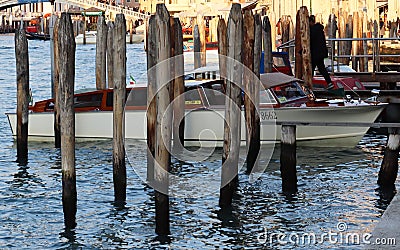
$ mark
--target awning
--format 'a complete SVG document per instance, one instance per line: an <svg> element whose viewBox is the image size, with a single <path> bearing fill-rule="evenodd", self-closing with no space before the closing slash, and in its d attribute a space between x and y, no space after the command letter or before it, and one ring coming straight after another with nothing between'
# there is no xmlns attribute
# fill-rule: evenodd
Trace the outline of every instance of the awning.
<svg viewBox="0 0 400 250"><path fill-rule="evenodd" d="M272 73L265 73L260 75L260 80L264 86L265 86L268 88L291 82L296 81L302 82L303 81L292 76L287 75L280 72L274 72Z"/></svg>
<svg viewBox="0 0 400 250"><path fill-rule="evenodd" d="M100 9L94 8L96 7L92 7L87 9L82 12L82 15L87 16L99 16L105 14L103 13L105 12Z"/></svg>
<svg viewBox="0 0 400 250"><path fill-rule="evenodd" d="M242 10L251 9L255 8L258 2L259 1L253 1L251 2L241 3L241 8ZM218 9L221 11L230 11L231 9L231 5L229 5L229 6L222 9Z"/></svg>

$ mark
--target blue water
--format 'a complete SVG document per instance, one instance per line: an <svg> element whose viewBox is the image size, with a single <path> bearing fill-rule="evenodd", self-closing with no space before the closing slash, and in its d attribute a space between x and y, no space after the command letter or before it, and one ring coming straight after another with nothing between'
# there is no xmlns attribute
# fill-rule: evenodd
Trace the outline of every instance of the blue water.
<svg viewBox="0 0 400 250"><path fill-rule="evenodd" d="M136 171L146 165L146 145L142 142L132 142L128 148L128 183L126 207L114 206L112 175L112 145L110 140L89 142L77 142L76 147L76 165L78 198L77 227L73 230L64 230L61 196L61 163L59 150L54 148L52 143L29 142L29 163L25 166L19 166L16 162L16 148L4 113L15 110L16 98L15 54L13 36L0 36L0 145L0 248L33 249L117 248L138 249L156 248L161 249L228 249L292 248L315 249L326 248L337 249L342 248L355 249L361 245L343 245L324 242L319 245L297 245L262 242L265 233L314 233L318 235L324 232L335 231L339 222L347 223L347 232L362 234L371 232L389 202L376 191L377 176L382 159L386 136L368 134L358 146L352 149L298 148L297 155L299 192L289 197L281 193L281 182L279 168L280 147L278 145L266 170L255 182L249 182L249 177L241 171L239 188L231 211L222 211L218 206L218 190L209 190L203 194L197 190L196 198L184 198L193 196L190 189L182 191L180 198L170 198L171 236L169 242L160 242L155 233L153 190L145 185ZM30 81L34 100L50 97L50 71L49 42L29 41ZM95 87L95 45L78 46L76 54L76 90ZM221 166L221 150L217 150L203 162L189 161L185 163L174 162L173 170L181 174L209 182L211 177L207 174ZM127 45L127 74L136 77L145 72L146 65L143 45ZM240 154L242 160L246 157Z"/></svg>

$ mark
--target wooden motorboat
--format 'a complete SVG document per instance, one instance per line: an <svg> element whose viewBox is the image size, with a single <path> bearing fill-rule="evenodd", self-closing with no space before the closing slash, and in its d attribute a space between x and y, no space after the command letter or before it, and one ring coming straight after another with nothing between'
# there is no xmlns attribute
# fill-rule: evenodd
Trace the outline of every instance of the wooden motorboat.
<svg viewBox="0 0 400 250"><path fill-rule="evenodd" d="M386 105L381 103L369 103L358 100L354 101L339 100L319 101L311 100L304 90L300 80L279 72L260 75L263 87L260 94L261 143L271 143L280 142L281 127L272 123L281 121L312 122L346 122L373 123ZM223 141L225 98L223 83L215 74L209 74L209 81L197 80L198 72L193 72L187 75L185 98L186 107L185 126L185 135L186 145L199 146L201 142L203 146L221 146ZM76 139L100 139L113 138L113 89L107 89L75 94L74 101L76 116ZM355 146L367 131L369 127L319 126L297 126L297 142L314 146L347 147ZM127 98L125 112L125 134L126 138L142 140L146 139L146 129L147 89L145 85L135 85L127 88ZM30 107L29 120L29 140L52 140L54 136L53 120L54 99L49 99L37 102ZM15 113L7 113L12 133L16 137L17 117ZM241 140L245 145L245 137L244 112L243 110Z"/></svg>

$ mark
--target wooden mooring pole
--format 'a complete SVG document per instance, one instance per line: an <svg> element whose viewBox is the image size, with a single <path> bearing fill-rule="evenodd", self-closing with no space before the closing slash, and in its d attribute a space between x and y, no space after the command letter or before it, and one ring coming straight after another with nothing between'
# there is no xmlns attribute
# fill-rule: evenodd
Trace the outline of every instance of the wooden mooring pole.
<svg viewBox="0 0 400 250"><path fill-rule="evenodd" d="M354 12L353 15L353 38L361 38L358 36L359 32L359 17L358 12ZM351 54L357 56L359 53L359 41L352 41L352 50ZM355 57L352 57L352 68L356 71L358 71L359 58Z"/></svg>
<svg viewBox="0 0 400 250"><path fill-rule="evenodd" d="M173 135L174 149L178 149L179 144L181 148L184 144L184 130L185 126L184 117L185 112L184 105L185 107L184 90L184 81L183 77L184 73L183 41L183 37L182 28L179 18L174 18L170 20L171 24L171 46L174 44L173 53L171 53L171 57L174 63L174 73L175 75L173 83L174 102L173 109L174 107L173 114Z"/></svg>
<svg viewBox="0 0 400 250"><path fill-rule="evenodd" d="M254 146L251 150L257 151L257 157L254 163L253 168L254 170L254 167L258 168L258 156L260 153L260 133L261 129L260 124L260 115L259 111L260 95L260 83L257 81L260 77L260 66L262 50L262 22L260 14L254 15L255 24L255 30L254 53L254 63L253 72L256 78L256 82L253 84L253 88L255 109L254 117L253 128L252 140L255 141Z"/></svg>
<svg viewBox="0 0 400 250"><path fill-rule="evenodd" d="M227 56L230 58L227 62L227 71L226 94L228 98L226 102L225 109L224 137L222 163L221 180L221 184L219 204L220 207L227 207L231 206L233 195L237 186L238 181L237 177L238 171L238 165L241 136L240 132L241 130L241 113L240 109L241 103L241 88L237 85L242 83L242 73L241 64L242 56L241 52L242 48L243 28L243 19L240 4L234 3L231 8L228 21L227 30L227 39L228 45Z"/></svg>
<svg viewBox="0 0 400 250"><path fill-rule="evenodd" d="M86 18L87 17L83 16L83 43L85 46L86 42L86 31L87 27L86 22Z"/></svg>
<svg viewBox="0 0 400 250"><path fill-rule="evenodd" d="M254 62L253 71L256 77L260 78L260 67L262 48L262 23L261 16L260 14L256 14L255 16L254 14L254 31L255 35L254 39ZM259 84L254 84L255 92L256 96L259 96Z"/></svg>
<svg viewBox="0 0 400 250"><path fill-rule="evenodd" d="M193 33L193 42L194 60L194 69L196 69L201 67L201 46L201 42L199 26L197 25L195 25Z"/></svg>
<svg viewBox="0 0 400 250"><path fill-rule="evenodd" d="M156 230L157 235L166 235L170 234L169 217L169 197L168 192L169 186L168 173L171 159L170 152L171 146L172 110L167 108L170 104L171 90L170 84L171 76L170 64L165 62L170 58L170 16L165 4L157 4L156 9L156 23L157 29L156 44L158 53L156 55L156 62L161 64L156 68L157 98L157 103L156 108L157 112L156 135L155 160L155 167L154 172L155 186Z"/></svg>
<svg viewBox="0 0 400 250"><path fill-rule="evenodd" d="M304 80L306 85L311 89L312 89L312 66L311 61L310 38L310 34L309 15L307 7L303 6L302 6L299 11L300 31L300 40L302 52L302 68L303 66L302 73L303 74L301 78L299 78Z"/></svg>
<svg viewBox="0 0 400 250"><path fill-rule="evenodd" d="M130 27L129 32L129 43L132 44L133 42L133 32L134 24L132 18L129 22L129 29Z"/></svg>
<svg viewBox="0 0 400 250"><path fill-rule="evenodd" d="M77 225L75 220L77 207L76 175L75 168L75 122L74 99L75 58L75 51L76 47L73 32L72 22L69 14L63 12L59 21L58 28L58 36L59 58L58 58L60 91L59 100L61 127L61 154L62 176L62 185L63 189L62 193L63 209L66 228L73 228Z"/></svg>
<svg viewBox="0 0 400 250"><path fill-rule="evenodd" d="M204 17L198 14L197 19L199 29L200 43L200 63L201 67L205 67L206 65L206 27Z"/></svg>
<svg viewBox="0 0 400 250"><path fill-rule="evenodd" d="M253 74L254 69L255 35L255 20L251 10L244 10L243 25L247 28L243 30L243 41L242 50L244 70L243 75L243 84L245 89L244 102L245 109L246 129L247 157L246 161L247 165L247 172L250 173L255 165L256 164L260 146L259 138L257 138L256 106L255 99L255 85L258 85ZM256 35L260 37L261 33Z"/></svg>
<svg viewBox="0 0 400 250"><path fill-rule="evenodd" d="M28 48L28 44L24 27L21 27L15 31L15 49L16 63L17 85L17 162L24 165L27 163L28 157L28 128L29 86L29 65Z"/></svg>
<svg viewBox="0 0 400 250"><path fill-rule="evenodd" d="M400 128L388 128L388 133L389 131L387 143L384 156L381 167L379 172L378 181L379 186L384 190L395 190L395 182L397 177L399 164L398 163L399 152L400 140Z"/></svg>
<svg viewBox="0 0 400 250"><path fill-rule="evenodd" d="M301 79L302 79L303 75L303 66L302 53L303 53L302 49L301 30L300 20L301 10L298 10L297 13L296 17L296 21L295 32L296 32L295 39L295 59L296 57L295 64L295 70L294 74L296 78Z"/></svg>
<svg viewBox="0 0 400 250"><path fill-rule="evenodd" d="M54 128L55 144L55 148L61 148L61 133L60 122L61 124L60 115L59 99L60 93L59 88L60 84L59 79L59 63L55 63L59 61L59 21L57 18L53 29L53 48L54 62L53 77L54 111Z"/></svg>
<svg viewBox="0 0 400 250"><path fill-rule="evenodd" d="M222 79L226 78L226 66L227 60L226 62L227 50L227 38L226 29L227 31L226 23L224 19L220 18L218 21L217 30L218 43L219 63L219 69L220 75ZM226 88L226 83L224 80L224 85Z"/></svg>
<svg viewBox="0 0 400 250"><path fill-rule="evenodd" d="M96 44L96 89L100 90L105 89L106 89L106 67L107 35L108 31L104 15L102 15L98 17L97 27Z"/></svg>
<svg viewBox="0 0 400 250"><path fill-rule="evenodd" d="M155 96L156 92L156 73L155 69L157 52L156 47L156 40L157 28L154 15L152 15L149 20L148 31L146 32L147 64L147 75L148 79L147 94L147 111L146 115L147 121L147 181L151 184L154 180L154 168L155 146L155 140L156 114L156 100Z"/></svg>
<svg viewBox="0 0 400 250"><path fill-rule="evenodd" d="M170 85L172 77L171 64L166 60L170 59L171 53L171 39L170 26L171 28L170 16L165 4L157 4L156 9L156 15L150 16L147 37L147 46L148 88L147 131L147 142L148 146L147 159L147 176L148 182L155 190L155 205L156 233L161 236L170 235L169 216L169 178L168 174L171 158L170 154L172 134L172 110L167 108L170 104L173 93Z"/></svg>
<svg viewBox="0 0 400 250"><path fill-rule="evenodd" d="M281 145L280 164L280 168L282 180L282 191L285 193L292 193L297 192L297 186L296 163L296 125L282 125L281 128L282 133L281 136Z"/></svg>
<svg viewBox="0 0 400 250"><path fill-rule="evenodd" d="M114 22L110 21L107 24L107 31L108 29L107 38L107 51L106 56L107 62L108 88L114 88L114 63L113 59L114 51L113 47L114 35Z"/></svg>
<svg viewBox="0 0 400 250"><path fill-rule="evenodd" d="M114 78L113 101L113 170L114 192L116 202L125 202L126 198L126 184L127 182L124 145L125 133L125 124L124 109L126 94L126 24L124 14L117 14L115 19L114 38L113 46L114 54L113 58L114 60Z"/></svg>
<svg viewBox="0 0 400 250"><path fill-rule="evenodd" d="M263 30L262 35L263 39L264 51L264 73L268 73L272 72L272 64L273 66L272 57L272 50L271 31L271 25L268 16L264 16L263 21Z"/></svg>

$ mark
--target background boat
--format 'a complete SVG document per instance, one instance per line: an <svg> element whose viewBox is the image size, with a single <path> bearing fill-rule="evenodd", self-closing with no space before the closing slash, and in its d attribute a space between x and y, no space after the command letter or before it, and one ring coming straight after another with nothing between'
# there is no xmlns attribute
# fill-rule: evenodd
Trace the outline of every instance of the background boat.
<svg viewBox="0 0 400 250"><path fill-rule="evenodd" d="M50 40L50 36L49 34L39 33L26 32L26 35L27 39L32 40Z"/></svg>
<svg viewBox="0 0 400 250"><path fill-rule="evenodd" d="M86 44L96 44L97 31L86 31L85 35L86 37ZM144 34L132 34L132 43L142 43L144 40ZM75 38L76 45L77 44L83 44L83 34L78 34ZM126 43L130 43L130 35L128 32L126 35Z"/></svg>

